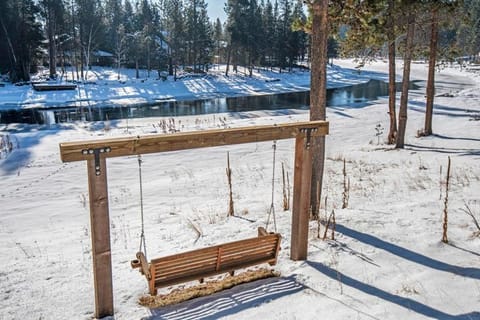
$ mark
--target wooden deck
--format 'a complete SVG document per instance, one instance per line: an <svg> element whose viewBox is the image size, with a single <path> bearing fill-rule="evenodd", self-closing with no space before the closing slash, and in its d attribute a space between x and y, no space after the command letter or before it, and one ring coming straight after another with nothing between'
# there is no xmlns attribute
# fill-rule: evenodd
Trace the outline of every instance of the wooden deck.
<svg viewBox="0 0 480 320"><path fill-rule="evenodd" d="M32 86L35 91L49 91L68 90L74 90L78 87L77 86L76 84L64 84L44 83L32 83Z"/></svg>

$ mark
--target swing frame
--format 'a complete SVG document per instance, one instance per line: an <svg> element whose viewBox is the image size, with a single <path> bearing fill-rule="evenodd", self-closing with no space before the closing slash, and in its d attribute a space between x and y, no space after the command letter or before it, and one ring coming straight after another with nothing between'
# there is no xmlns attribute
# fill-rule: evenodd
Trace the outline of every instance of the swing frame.
<svg viewBox="0 0 480 320"><path fill-rule="evenodd" d="M305 260L307 256L311 177L312 173L312 161L311 142L312 138L328 135L330 124L326 121L306 121L302 122L203 131L179 133L168 135L155 135L60 143L60 154L62 162L86 161L88 178L92 245L95 304L94 317L99 318L114 315L110 234L110 225L108 199L107 166L106 159L112 157L122 157L135 155L238 144L278 140L295 138L295 161L293 191L292 222L290 258L294 260Z"/></svg>
<svg viewBox="0 0 480 320"><path fill-rule="evenodd" d="M132 268L138 268L140 272L146 277L151 295L157 295L157 289L173 285L190 281L198 280L203 283L204 278L226 273L230 273L233 277L235 271L256 265L267 263L272 266L276 264L278 255L280 249L281 235L277 233L269 233L262 227L258 227L258 237L244 239L189 251L153 259L148 263L146 257L142 251L137 252L136 259L131 261Z"/></svg>

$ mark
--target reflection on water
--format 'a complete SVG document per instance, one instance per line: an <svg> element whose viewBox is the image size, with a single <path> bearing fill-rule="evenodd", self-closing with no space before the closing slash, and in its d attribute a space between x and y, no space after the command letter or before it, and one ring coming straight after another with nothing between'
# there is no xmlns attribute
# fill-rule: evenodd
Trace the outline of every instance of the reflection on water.
<svg viewBox="0 0 480 320"><path fill-rule="evenodd" d="M86 121L98 121L122 119L165 116L169 117L175 116L209 114L261 110L300 109L309 109L309 92L301 92L256 96L222 98L188 101L165 101L154 105L133 107L129 106L95 107L70 107L58 109L29 109L0 111L0 123L16 123L49 124L69 122L81 120ZM382 96L388 96L388 84L378 80L372 80L368 82L348 87L327 90L327 107L337 106L359 108L363 107Z"/></svg>

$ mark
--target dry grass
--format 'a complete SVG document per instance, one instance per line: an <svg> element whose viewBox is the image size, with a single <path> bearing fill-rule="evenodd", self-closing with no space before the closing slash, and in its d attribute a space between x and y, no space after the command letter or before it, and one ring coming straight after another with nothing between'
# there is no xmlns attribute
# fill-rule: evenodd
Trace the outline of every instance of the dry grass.
<svg viewBox="0 0 480 320"><path fill-rule="evenodd" d="M157 308L178 303L200 297L210 295L217 292L234 287L234 286L245 283L261 279L280 276L279 272L269 269L264 268L247 271L235 276L227 275L224 279L210 281L194 286L186 288L178 288L166 294L154 296L144 296L140 297L139 302L140 305L150 308Z"/></svg>

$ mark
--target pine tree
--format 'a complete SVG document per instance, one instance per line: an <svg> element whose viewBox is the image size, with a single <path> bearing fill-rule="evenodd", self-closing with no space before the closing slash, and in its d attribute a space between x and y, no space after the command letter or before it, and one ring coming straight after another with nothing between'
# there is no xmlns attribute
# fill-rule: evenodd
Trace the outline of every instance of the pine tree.
<svg viewBox="0 0 480 320"><path fill-rule="evenodd" d="M10 78L13 82L22 81L30 81L30 72L36 72L35 68L41 56L41 48L43 40L42 30L40 22L40 10L36 3L32 0L10 0L12 1L2 3L0 9L0 24L3 43L7 44L3 52L0 56L8 61L5 71L9 72Z"/></svg>
<svg viewBox="0 0 480 320"><path fill-rule="evenodd" d="M228 0L226 3L225 9L227 16L227 27L226 29L229 35L229 50L233 64L233 71L237 72L238 71L237 67L239 63L239 58L244 52L244 45L246 41L248 25L245 18L249 0ZM227 75L228 73L228 66L229 60L227 63Z"/></svg>
<svg viewBox="0 0 480 320"><path fill-rule="evenodd" d="M289 34L287 46L287 54L288 64L291 69L294 63L295 64L297 60L301 59L305 56L306 52L307 42L307 38L306 33L301 30L294 30L292 25L295 21L299 21L306 24L306 17L303 11L302 6L300 2L296 2L290 19L289 28Z"/></svg>
<svg viewBox="0 0 480 320"><path fill-rule="evenodd" d="M221 22L219 18L217 18L213 25L213 38L215 50L215 58L214 62L219 63L223 62L223 58L222 60L224 54L223 50L225 42L223 27Z"/></svg>
<svg viewBox="0 0 480 320"><path fill-rule="evenodd" d="M188 63L193 65L193 68L196 72L201 66L203 70L211 60L213 45L213 40L212 38L213 34L210 22L207 13L207 5L204 0L189 0L186 9L186 42L188 45Z"/></svg>
<svg viewBox="0 0 480 320"><path fill-rule="evenodd" d="M106 0L105 5L105 31L106 37L105 41L102 45L102 48L107 51L115 52L117 61L119 60L119 56L117 54L121 46L122 41L125 36L125 28L122 24L124 17L122 2L118 0Z"/></svg>
<svg viewBox="0 0 480 320"><path fill-rule="evenodd" d="M273 12L273 6L270 0L267 0L263 10L262 19L263 28L264 32L264 39L262 42L264 45L263 53L264 51L264 65L272 67L275 63L275 57L276 59L275 50L275 45L274 45L276 37L276 27L277 23L276 21L276 17Z"/></svg>
<svg viewBox="0 0 480 320"><path fill-rule="evenodd" d="M184 64L186 60L185 53L185 23L183 2L180 0L166 0L164 4L164 23L167 41L170 49L169 66L169 74L172 75L176 72L176 66L180 64Z"/></svg>
<svg viewBox="0 0 480 320"><path fill-rule="evenodd" d="M78 35L74 30L74 35L78 37L76 43L76 51L79 52L80 62L80 75L82 79L86 79L88 70L90 66L92 52L97 48L102 39L102 34L105 29L103 22L104 14L102 4L99 0L76 0L76 11L75 13L76 17L75 21L78 29Z"/></svg>
<svg viewBox="0 0 480 320"><path fill-rule="evenodd" d="M59 32L64 22L65 9L64 4L62 0L41 0L40 2L42 14L45 20L47 38L48 40L49 71L50 78L56 78L57 54L57 42L59 38Z"/></svg>

